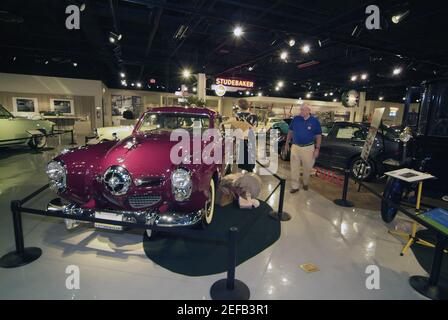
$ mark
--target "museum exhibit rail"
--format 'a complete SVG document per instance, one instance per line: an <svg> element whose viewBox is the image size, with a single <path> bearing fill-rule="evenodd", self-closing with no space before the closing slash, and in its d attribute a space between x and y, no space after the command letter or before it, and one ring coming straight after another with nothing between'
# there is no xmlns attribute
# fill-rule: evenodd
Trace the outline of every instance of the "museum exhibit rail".
<svg viewBox="0 0 448 320"><path fill-rule="evenodd" d="M19 138L3 140L0 140L0 143L11 142L24 141L39 137L49 137L60 136L69 132L71 136L71 140L70 145L75 145L77 144L74 139L74 133L73 129L71 130L54 130L54 132L50 134L31 134L31 136L23 138Z"/></svg>
<svg viewBox="0 0 448 320"><path fill-rule="evenodd" d="M15 200L11 201L11 209L13 221L15 244L15 251L10 252L0 258L0 267L5 268L17 268L28 264L38 259L42 254L42 249L35 247L25 247L22 223L22 213L26 213L35 215L73 220L74 218L79 221L108 224L125 227L157 231L182 237L200 238L209 241L227 242L228 251L227 270L227 275L226 279L219 280L214 283L210 290L211 299L226 300L248 300L250 297L250 291L246 284L235 278L236 265L237 261L237 242L239 238L239 230L235 227L231 227L227 233L221 233L206 231L198 231L173 227L169 228L158 227L153 225L108 220L91 217L87 217L81 216L76 218L72 215L30 208L22 206L49 188L49 184L47 184L20 200Z"/></svg>
<svg viewBox="0 0 448 320"><path fill-rule="evenodd" d="M284 200L285 194L286 184L286 180L270 170L262 164L257 160L256 163L278 180L279 180L279 183L274 189L271 193L266 199L265 202L267 202L280 187L280 195L279 199L278 210L277 212L273 211L269 213L271 217L280 221L287 221L291 220L291 216L286 212L283 211Z"/></svg>
<svg viewBox="0 0 448 320"><path fill-rule="evenodd" d="M441 230L435 227L420 217L423 212L417 213L413 213L379 193L372 188L365 184L362 180L347 174L347 170L345 170L344 188L342 194L342 199L338 199L334 201L337 205L344 207L349 207L350 202L347 200L349 179L351 179L371 193L385 202L390 206L396 209L421 225L432 231L436 234L437 240L435 247L431 270L429 278L420 276L410 276L409 281L410 285L419 293L433 300L448 300L448 289L440 286L439 282L441 269L445 246L448 244L447 235Z"/></svg>

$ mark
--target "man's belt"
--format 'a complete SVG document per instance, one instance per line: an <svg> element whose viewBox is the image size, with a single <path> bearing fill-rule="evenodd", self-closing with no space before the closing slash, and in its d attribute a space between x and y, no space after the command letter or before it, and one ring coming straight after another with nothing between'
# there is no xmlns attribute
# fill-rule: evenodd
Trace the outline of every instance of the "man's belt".
<svg viewBox="0 0 448 320"><path fill-rule="evenodd" d="M299 147L305 147L312 146L316 143L312 142L308 144L293 144Z"/></svg>

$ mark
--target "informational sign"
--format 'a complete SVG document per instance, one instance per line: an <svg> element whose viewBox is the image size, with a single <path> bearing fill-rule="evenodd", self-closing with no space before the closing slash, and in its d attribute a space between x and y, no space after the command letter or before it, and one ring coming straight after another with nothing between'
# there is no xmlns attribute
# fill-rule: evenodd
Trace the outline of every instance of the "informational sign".
<svg viewBox="0 0 448 320"><path fill-rule="evenodd" d="M385 108L378 108L376 109L375 109L370 128L368 135L366 140L361 154L361 158L365 161L367 161L369 156L376 137L378 131L380 127L382 118L384 114L385 110Z"/></svg>

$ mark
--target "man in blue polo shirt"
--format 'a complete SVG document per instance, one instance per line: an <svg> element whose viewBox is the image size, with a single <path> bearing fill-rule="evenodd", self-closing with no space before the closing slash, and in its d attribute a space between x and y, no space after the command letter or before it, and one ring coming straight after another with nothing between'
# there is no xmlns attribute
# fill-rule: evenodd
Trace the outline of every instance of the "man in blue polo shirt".
<svg viewBox="0 0 448 320"><path fill-rule="evenodd" d="M322 130L319 120L311 115L311 111L309 105L302 105L300 111L300 115L295 117L290 124L285 147L287 153L289 150L290 142L292 138L291 157L291 170L292 186L291 193L295 193L299 191L300 168L302 168L303 174L303 189L308 191L308 186L311 170L314 167L315 161L318 157L322 138Z"/></svg>

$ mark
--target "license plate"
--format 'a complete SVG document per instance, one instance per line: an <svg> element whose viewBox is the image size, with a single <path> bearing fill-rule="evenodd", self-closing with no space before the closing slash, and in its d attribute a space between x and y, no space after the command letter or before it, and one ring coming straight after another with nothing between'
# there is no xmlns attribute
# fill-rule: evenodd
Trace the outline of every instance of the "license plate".
<svg viewBox="0 0 448 320"><path fill-rule="evenodd" d="M115 221L123 221L123 217L121 214L117 214L105 212L96 212L95 214L95 218L100 219ZM94 223L95 228L110 230L118 231L122 231L123 227L121 226L108 224L100 223Z"/></svg>

